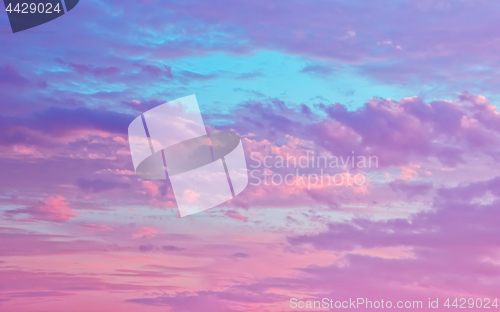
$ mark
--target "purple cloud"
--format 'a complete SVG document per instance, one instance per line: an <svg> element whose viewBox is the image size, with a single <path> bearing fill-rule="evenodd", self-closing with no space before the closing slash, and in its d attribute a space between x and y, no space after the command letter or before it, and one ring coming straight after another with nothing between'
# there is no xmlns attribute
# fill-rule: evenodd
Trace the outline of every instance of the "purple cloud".
<svg viewBox="0 0 500 312"><path fill-rule="evenodd" d="M100 179L91 179L81 178L77 180L77 185L82 189L94 193L98 193L118 188L129 188L130 186L129 184L120 182L106 180Z"/></svg>

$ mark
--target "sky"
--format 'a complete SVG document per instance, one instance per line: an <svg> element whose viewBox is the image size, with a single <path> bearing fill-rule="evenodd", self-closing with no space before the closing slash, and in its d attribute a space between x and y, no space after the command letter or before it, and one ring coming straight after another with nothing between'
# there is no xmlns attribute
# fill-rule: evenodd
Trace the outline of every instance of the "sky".
<svg viewBox="0 0 500 312"><path fill-rule="evenodd" d="M269 312L296 311L290 300L314 301L329 298L340 302L354 298L390 302L422 301L426 311L429 301L439 300L439 310L445 310L445 299L468 298L495 301L500 284L500 115L498 111L500 79L495 79L500 68L499 2L482 0L350 1L229 1L82 0L71 12L46 24L13 35L6 14L0 14L0 306L0 311L38 312L171 311L256 311ZM195 93L207 130L233 131L241 137L250 176L248 187L234 199L205 211L181 219L169 180L143 180L135 174L128 143L128 124L140 114L163 103ZM327 157L328 166L279 166L279 159L308 157L312 155ZM327 174L341 179L339 183L319 183L319 177ZM357 160L376 158L372 166L359 166ZM305 185L298 176L318 177ZM279 182L285 175L292 175L291 185ZM356 156L356 163L344 161Z"/></svg>

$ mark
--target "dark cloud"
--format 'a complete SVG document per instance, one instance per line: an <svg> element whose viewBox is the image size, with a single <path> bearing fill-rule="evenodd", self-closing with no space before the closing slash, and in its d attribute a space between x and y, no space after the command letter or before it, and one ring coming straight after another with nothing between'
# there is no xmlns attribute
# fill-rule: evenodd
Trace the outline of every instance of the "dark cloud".
<svg viewBox="0 0 500 312"><path fill-rule="evenodd" d="M396 179L396 180L389 183L389 185L394 191L398 192L402 192L406 194L409 199L410 199L418 195L424 195L428 193L433 187L431 183L424 182L420 182L408 181L400 179Z"/></svg>
<svg viewBox="0 0 500 312"><path fill-rule="evenodd" d="M121 73L120 69L116 67L98 67L90 66L82 64L70 63L69 66L75 70L80 74L90 74L96 77L110 76L117 75Z"/></svg>
<svg viewBox="0 0 500 312"><path fill-rule="evenodd" d="M77 180L77 186L86 191L94 193L98 193L114 189L120 188L122 189L131 187L128 183L118 182L109 180L99 179L91 179L81 178Z"/></svg>
<svg viewBox="0 0 500 312"><path fill-rule="evenodd" d="M183 248L182 248L170 245L165 245L167 246L162 246L162 250L165 251L169 252L172 251L181 251L185 249Z"/></svg>
<svg viewBox="0 0 500 312"><path fill-rule="evenodd" d="M240 252L238 252L233 254L229 257L237 259L240 258L248 258L249 256L248 254Z"/></svg>

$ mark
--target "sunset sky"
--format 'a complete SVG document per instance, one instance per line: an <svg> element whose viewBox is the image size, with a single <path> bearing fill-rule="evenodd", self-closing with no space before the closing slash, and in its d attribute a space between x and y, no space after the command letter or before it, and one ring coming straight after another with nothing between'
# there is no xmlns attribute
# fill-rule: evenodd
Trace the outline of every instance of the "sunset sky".
<svg viewBox="0 0 500 312"><path fill-rule="evenodd" d="M307 300L363 298L395 301L440 299L440 305L448 298L498 298L500 286L500 92L500 2L483 0L360 1L356 0L308 1L160 0L83 0L70 12L46 24L13 35L6 14L0 13L0 311L26 312L157 312L298 311L290 307L290 298ZM315 154L329 157L376 156L379 165L370 168L332 167L329 173L352 177L358 173L366 178L364 185L249 185L239 196L224 204L181 219L169 180L144 180L135 175L128 142L128 124L140 114L163 103L195 93L207 130L233 131L241 137L248 166L257 166L250 154L259 159ZM260 168L261 173L295 174L295 168ZM319 174L320 168L308 168L302 173Z"/></svg>

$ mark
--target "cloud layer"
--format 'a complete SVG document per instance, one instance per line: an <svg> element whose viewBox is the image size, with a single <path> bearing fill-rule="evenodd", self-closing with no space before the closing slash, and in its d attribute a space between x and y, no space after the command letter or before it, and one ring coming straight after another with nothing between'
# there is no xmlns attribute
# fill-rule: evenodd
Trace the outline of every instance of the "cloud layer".
<svg viewBox="0 0 500 312"><path fill-rule="evenodd" d="M1 36L0 94L0 310L17 311L127 311L291 311L290 297L306 300L365 298L376 300L422 300L425 307L429 298L495 298L499 280L500 114L497 109L496 74L498 49L496 29L498 4L486 1L346 1L284 2L254 1L236 4L232 1L122 1L82 1L70 14L22 34ZM127 139L127 125L139 114L172 99L196 93L207 129L232 131L241 135L251 176L248 188L228 203L186 218L180 218L169 180L141 180L134 173ZM319 183L328 175L343 180L339 183ZM360 158L375 160L370 166L355 166ZM302 183L301 175L315 176L315 183ZM284 166L278 161L298 160L300 165ZM10 30L3 19L0 30ZM363 184L352 183L362 175ZM320 156L329 161L319 166Z"/></svg>

